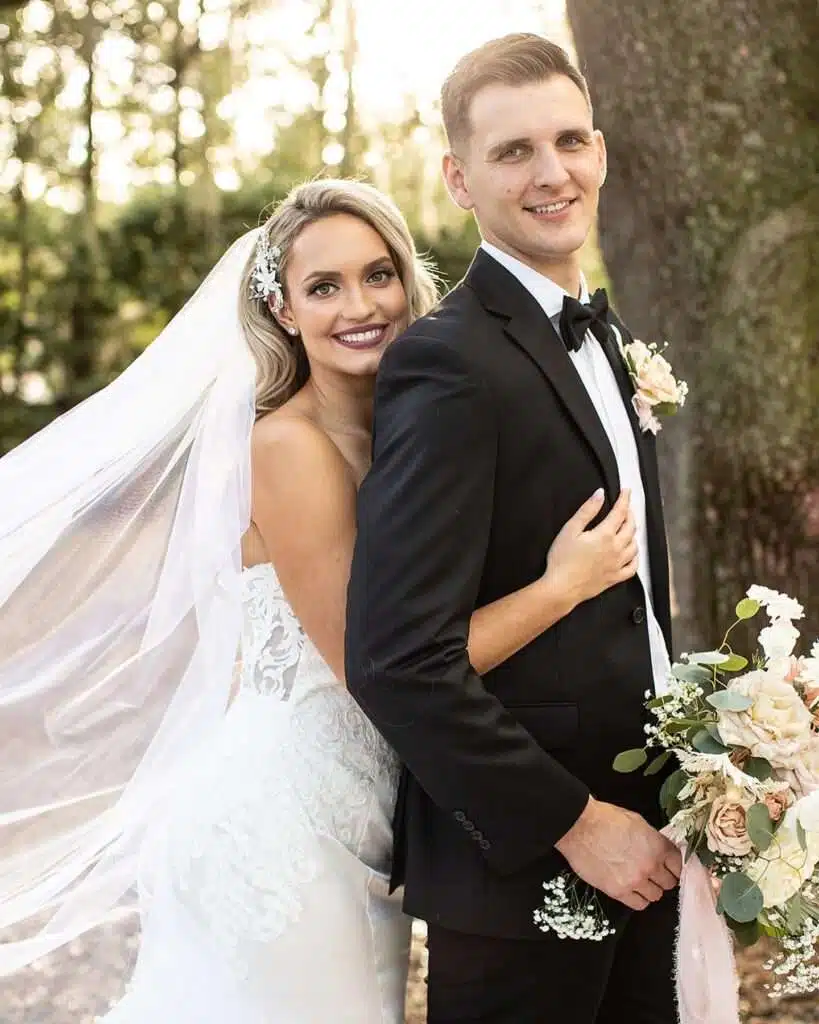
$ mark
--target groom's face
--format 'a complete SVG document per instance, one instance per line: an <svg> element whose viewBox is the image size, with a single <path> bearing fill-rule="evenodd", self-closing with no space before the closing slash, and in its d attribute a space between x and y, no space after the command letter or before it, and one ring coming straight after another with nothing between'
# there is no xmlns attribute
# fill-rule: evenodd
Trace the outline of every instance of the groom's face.
<svg viewBox="0 0 819 1024"><path fill-rule="evenodd" d="M453 152L445 157L444 172L451 195L461 207L474 212L484 239L546 274L550 267L574 261L595 219L600 186L605 173L605 144L601 133L594 130L591 111L581 90L566 76L555 75L543 81L519 86L492 84L476 93L470 108L470 135L461 140L453 140Z"/></svg>

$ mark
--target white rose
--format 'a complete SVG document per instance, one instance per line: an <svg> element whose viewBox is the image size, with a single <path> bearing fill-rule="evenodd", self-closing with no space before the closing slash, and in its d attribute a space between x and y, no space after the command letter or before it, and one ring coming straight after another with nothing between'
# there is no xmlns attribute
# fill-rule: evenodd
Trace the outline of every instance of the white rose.
<svg viewBox="0 0 819 1024"><path fill-rule="evenodd" d="M788 783L792 790L798 795L806 796L819 790L819 738L814 734L805 748L789 769L779 769L776 773L777 778Z"/></svg>
<svg viewBox="0 0 819 1024"><path fill-rule="evenodd" d="M761 890L765 907L780 906L797 893L806 880L811 876L815 865L802 849L795 837L791 843L773 843L765 853L750 863L746 869L747 876L758 885Z"/></svg>
<svg viewBox="0 0 819 1024"><path fill-rule="evenodd" d="M636 387L652 405L667 403L676 404L679 400L677 383L670 365L666 359L658 353L649 353L648 358L641 356L640 360L635 360Z"/></svg>
<svg viewBox="0 0 819 1024"><path fill-rule="evenodd" d="M800 634L788 619L778 619L770 625L761 630L758 638L768 660L772 661L776 659L789 659L799 638Z"/></svg>
<svg viewBox="0 0 819 1024"><path fill-rule="evenodd" d="M808 688L815 689L819 689L819 657L815 656L812 651L811 656L799 659L799 673L798 678L805 683ZM816 650L815 644L813 649Z"/></svg>
<svg viewBox="0 0 819 1024"><path fill-rule="evenodd" d="M789 596L768 588L757 585L752 585L747 592L748 597L759 602L764 607L770 619L775 622L782 619L789 620L802 618L804 614L803 606L797 601Z"/></svg>
<svg viewBox="0 0 819 1024"><path fill-rule="evenodd" d="M752 756L765 758L775 767L794 768L811 742L812 715L794 688L779 676L766 670L754 670L736 679L727 687L730 691L750 697L753 701L751 707L742 712L718 711L718 728L723 742L748 748Z"/></svg>
<svg viewBox="0 0 819 1024"><path fill-rule="evenodd" d="M814 792L799 799L793 806L794 817L799 821L807 833L816 833L817 837L814 841L819 845L819 790Z"/></svg>
<svg viewBox="0 0 819 1024"><path fill-rule="evenodd" d="M796 804L787 812L785 820L778 830L769 848L747 867L746 872L761 890L765 907L780 906L794 895L813 874L819 857L819 833L807 833L807 850L803 850L796 834Z"/></svg>

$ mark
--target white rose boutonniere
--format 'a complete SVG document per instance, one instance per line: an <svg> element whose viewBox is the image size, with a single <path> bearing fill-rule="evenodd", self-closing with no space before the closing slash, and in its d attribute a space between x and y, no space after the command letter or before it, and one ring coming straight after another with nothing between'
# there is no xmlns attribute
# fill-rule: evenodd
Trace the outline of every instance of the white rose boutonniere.
<svg viewBox="0 0 819 1024"><path fill-rule="evenodd" d="M636 339L621 346L621 351L635 390L632 401L642 431L657 434L662 427L658 416L673 414L684 405L688 392L688 386L684 381L676 379L668 362L654 343L648 344Z"/></svg>

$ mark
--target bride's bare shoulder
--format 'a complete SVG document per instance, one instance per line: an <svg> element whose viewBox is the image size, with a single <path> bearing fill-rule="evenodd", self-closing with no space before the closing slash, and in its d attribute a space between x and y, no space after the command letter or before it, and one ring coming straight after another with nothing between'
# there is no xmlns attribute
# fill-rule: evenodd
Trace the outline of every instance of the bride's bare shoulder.
<svg viewBox="0 0 819 1024"><path fill-rule="evenodd" d="M260 418L254 426L251 438L251 456L254 475L266 478L278 476L279 472L286 472L290 478L315 479L316 474L328 484L335 482L336 486L351 477L352 470L334 442L310 414L298 405L289 402L280 408Z"/></svg>

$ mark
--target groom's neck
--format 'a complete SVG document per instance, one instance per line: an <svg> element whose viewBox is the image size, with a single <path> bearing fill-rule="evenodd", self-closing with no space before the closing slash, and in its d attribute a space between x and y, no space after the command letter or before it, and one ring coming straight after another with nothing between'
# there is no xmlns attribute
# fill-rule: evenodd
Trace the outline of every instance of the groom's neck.
<svg viewBox="0 0 819 1024"><path fill-rule="evenodd" d="M577 251L567 255L543 256L537 256L518 250L499 239L487 238L488 242L550 280L566 291L570 295L579 298L581 289L581 269Z"/></svg>

